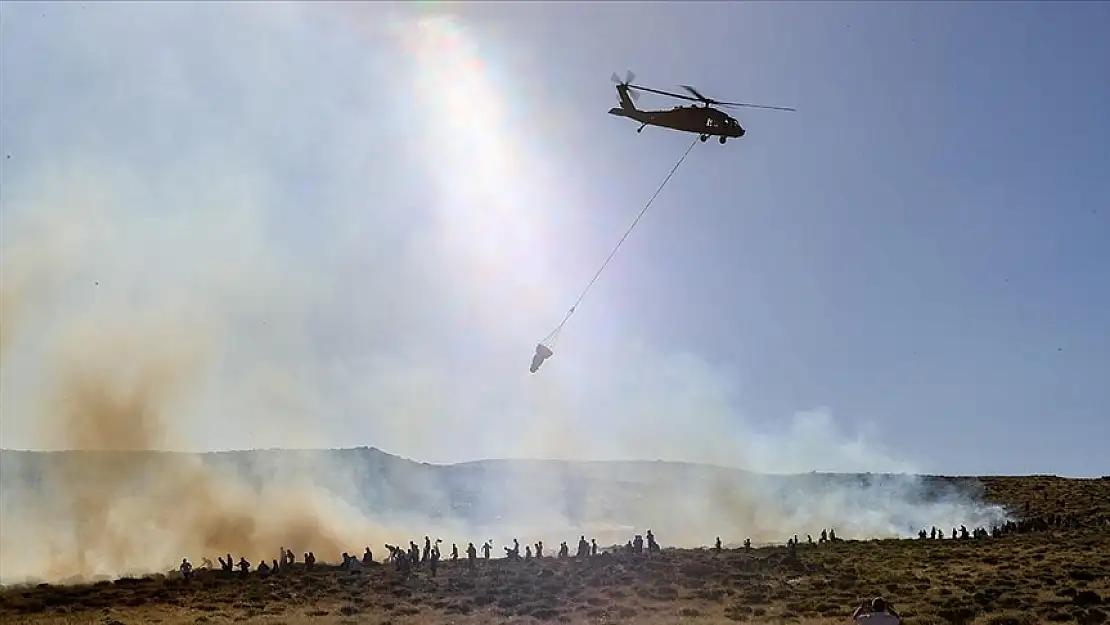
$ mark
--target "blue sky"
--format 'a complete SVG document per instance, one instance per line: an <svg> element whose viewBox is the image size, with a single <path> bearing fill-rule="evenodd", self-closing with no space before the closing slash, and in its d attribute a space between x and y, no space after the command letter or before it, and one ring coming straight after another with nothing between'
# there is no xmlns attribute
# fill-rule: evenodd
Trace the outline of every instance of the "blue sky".
<svg viewBox="0 0 1110 625"><path fill-rule="evenodd" d="M393 4L3 4L0 139L3 145L4 385L0 431L4 448L82 445L50 420L73 377L89 376L134 395L136 371L175 372L152 401L165 423L153 436L161 447L374 446L431 462L514 456L698 459L766 470L919 470L944 473L1110 474L1103 441L1110 440L1110 182L1105 172L1110 152L1110 5L1103 3L699 3ZM738 110L748 135L740 142L699 144L583 303L539 375L526 372L533 345L556 324L691 138L604 114L616 101L609 75L630 69L644 85L668 90L689 83L716 99L796 106L798 113ZM675 102L644 93L640 106L671 107Z"/></svg>

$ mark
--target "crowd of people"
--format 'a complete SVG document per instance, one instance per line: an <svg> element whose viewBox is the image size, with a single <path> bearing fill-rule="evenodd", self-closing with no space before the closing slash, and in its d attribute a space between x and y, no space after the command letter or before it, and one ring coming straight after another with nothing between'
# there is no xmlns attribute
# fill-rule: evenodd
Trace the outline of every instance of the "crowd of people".
<svg viewBox="0 0 1110 625"><path fill-rule="evenodd" d="M935 526L918 531L918 540L969 540L999 538L1009 535L1058 529L1076 529L1092 525L1110 526L1110 517L1099 516L1085 517L1051 514L1004 523L987 528L952 527L950 534ZM441 550L442 540L425 536L422 547L412 540L405 546L384 544L387 554L378 561L368 545L359 557L346 552L332 565L356 575L368 567L388 565L405 574L424 568L432 578L436 576L444 556ZM246 576L254 572L263 577L295 569L312 572L318 560L312 551L304 552L299 561L292 550L281 547L278 556L268 562L264 559L253 565L244 557L234 560L231 554L218 558L220 573ZM573 557L567 541L561 542L553 557L560 559L575 558L581 560L607 554L652 555L663 550L650 529L643 535L637 534L625 544L600 548L596 540L580 536ZM900 618L889 602L880 597L858 607L853 616L857 621L871 625L888 625L900 623ZM466 570L473 572L480 560L492 560L493 542L488 540L477 546L470 541L461 552L457 543L452 543L446 560L454 564L465 558ZM511 546L503 546L505 562L524 561L551 557L542 541L522 546L514 537ZM204 558L201 567L195 569L188 559L183 559L179 568L181 575L187 580L192 578L197 570L216 570L209 558ZM831 529L823 529L816 540L808 533L805 542L810 547L843 540ZM795 558L801 541L796 535L786 541L787 554ZM717 537L712 548L717 554L724 550L721 538ZM745 552L753 549L751 539L745 539L741 547Z"/></svg>
<svg viewBox="0 0 1110 625"><path fill-rule="evenodd" d="M918 531L918 538L924 540L1001 538L1007 535L1059 529L1077 529L1089 526L1110 526L1110 516L1075 516L1049 514L1002 523L991 527L978 527L971 529L964 525L952 527L949 534L936 526ZM385 544L387 555L379 561L375 559L372 549L367 545L360 558L344 551L335 563L343 570L355 572L367 567L386 564L406 572L426 566L434 577L443 558L440 546L444 541L425 536L422 549L416 542L410 540L407 547ZM278 557L267 562L264 558L255 564L241 556L237 562L230 553L218 558L220 571L245 575L253 570L261 575L269 575L297 565L310 572L318 562L313 551L304 552L299 563L293 551L280 546ZM637 534L625 544L600 548L596 540L580 536L574 557L580 559L598 556L602 553L651 554L661 552L661 547L650 529L643 535ZM545 557L544 541L524 546L522 554L520 542L514 538L511 546L504 546L504 559L508 561L528 560ZM478 547L470 541L463 551L468 569L473 569L481 551L482 560L491 560L494 542L487 540ZM805 543L812 546L841 540L832 529L823 529L817 539L807 533ZM188 579L196 570L216 570L209 558L203 558L201 567L197 569L185 558L178 569ZM554 556L559 559L571 558L569 544L563 540ZM456 563L461 557L458 544L452 542L447 560ZM787 550L793 555L800 543L799 535L786 540ZM746 552L753 549L751 539L746 538L741 545ZM719 552L723 550L721 538L717 537L712 550Z"/></svg>
<svg viewBox="0 0 1110 625"><path fill-rule="evenodd" d="M1110 517L1102 516L1085 517L1050 514L1007 522L989 527L978 527L970 529L966 526L952 527L949 533L936 526L918 531L918 538L924 540L1001 538L1008 535L1056 529L1076 529L1093 525L1110 527ZM442 540L424 536L423 549L413 540L406 547L384 544L388 554L379 561L368 545L360 557L344 552L335 563L340 569L355 572L374 565L392 565L398 570L407 572L425 566L433 577L444 558L441 548ZM231 554L218 558L220 571L245 575L253 570L261 575L269 575L295 566L311 572L318 560L312 551L304 552L299 562L293 551L280 546L278 556L268 561L263 559L254 564L245 557L234 560ZM644 535L637 534L625 544L600 548L596 540L580 536L574 556L579 559L594 557L602 553L651 554L661 552L661 547L650 528ZM479 559L488 560L492 558L493 542L488 540L479 547L470 541L461 552L457 543L451 543L447 561L458 562L464 553L467 567L472 570ZM546 557L544 541L522 546L514 537L511 546L504 546L504 559L508 561L528 560ZM817 539L807 533L805 543L810 546L840 541L834 529L823 529ZM562 541L553 557L563 559L571 557L571 550L567 542ZM183 559L179 568L184 577L191 577L195 570L187 559ZM794 554L801 541L796 534L785 542L789 553ZM215 570L213 563L204 557L198 570ZM721 538L717 536L712 550L719 552L723 550ZM746 537L741 546L746 551L753 550L752 541Z"/></svg>
<svg viewBox="0 0 1110 625"><path fill-rule="evenodd" d="M434 540L425 535L423 549L412 540L406 548L385 543L388 555L379 562L370 547L366 546L360 558L344 551L338 564L340 570L356 572L375 565L391 565L400 571L407 572L426 566L434 577L443 558L440 548L443 539ZM604 552L622 552L630 554L657 553L662 550L650 528L644 535L637 534L623 546L614 546L602 551L595 539L587 540L584 535L580 536L574 558L595 557ZM296 566L306 571L314 570L317 560L313 551L305 552L299 564L293 550L279 547L279 556L268 562L262 558L253 570L264 577ZM504 546L505 560L516 561L544 558L544 544L541 540L531 545L525 545L522 555L519 540L514 538L511 547ZM241 576L252 572L252 563L242 555L236 562L230 553L218 559L220 572L233 573L237 569ZM180 562L179 571L185 579L191 579L195 572L216 569L206 556L198 569L186 558ZM478 559L479 548L471 541L465 548L467 568L473 570ZM486 540L480 548L483 560L491 560L494 542ZM558 560L571 557L568 542L562 541L555 556ZM457 543L452 543L449 561L456 562L461 559Z"/></svg>

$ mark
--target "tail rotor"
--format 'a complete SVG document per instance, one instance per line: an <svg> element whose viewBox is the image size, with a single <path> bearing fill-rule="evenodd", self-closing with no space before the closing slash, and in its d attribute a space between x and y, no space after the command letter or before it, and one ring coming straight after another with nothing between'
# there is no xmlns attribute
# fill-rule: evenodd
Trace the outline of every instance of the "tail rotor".
<svg viewBox="0 0 1110 625"><path fill-rule="evenodd" d="M639 95L637 91L633 90L631 83L635 76L631 70L628 70L624 81L623 82L615 72L612 74L611 79L614 83L626 93L633 101L637 100Z"/></svg>

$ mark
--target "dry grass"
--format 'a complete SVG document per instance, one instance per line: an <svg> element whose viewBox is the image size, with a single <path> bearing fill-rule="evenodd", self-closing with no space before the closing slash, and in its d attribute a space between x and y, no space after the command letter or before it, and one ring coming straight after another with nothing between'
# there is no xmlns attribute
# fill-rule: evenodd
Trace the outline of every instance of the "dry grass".
<svg viewBox="0 0 1110 625"><path fill-rule="evenodd" d="M468 572L464 563L445 563L434 580L424 569L405 576L390 566L377 566L355 575L323 567L311 573L296 570L266 579L204 572L190 582L164 577L73 586L45 586L5 589L0 596L0 622L36 624L87 623L308 623L455 623L461 625L492 623L730 623L739 621L846 622L855 605L878 594L892 601L908 622L1010 625L1045 622L1104 623L1110 610L1110 480L1069 480L1036 477L983 479L989 498L1021 507L1029 501L1031 514L1063 514L1075 517L1078 525L984 539L844 542L798 547L798 558L790 558L783 546L745 551L668 550L654 556L604 555L582 561L549 559L525 562L479 562L476 572Z"/></svg>

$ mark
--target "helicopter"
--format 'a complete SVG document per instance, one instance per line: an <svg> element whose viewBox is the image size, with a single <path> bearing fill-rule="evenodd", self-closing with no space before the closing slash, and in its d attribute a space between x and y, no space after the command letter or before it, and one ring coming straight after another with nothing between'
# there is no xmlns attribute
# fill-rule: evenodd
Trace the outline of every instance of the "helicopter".
<svg viewBox="0 0 1110 625"><path fill-rule="evenodd" d="M620 106L608 110L609 114L634 120L641 124L637 131L641 132L648 125L699 134L700 141L705 142L712 136L717 136L720 144L724 145L729 138L741 138L747 133L736 118L713 106L730 107L744 107L788 111L796 111L794 108L754 104L721 102L705 97L692 86L680 85L693 97L630 84L635 77L630 70L625 80L621 81L615 72L611 77L616 87ZM636 108L634 101L638 96L636 90L649 92L674 98L697 102L703 105L676 106L669 110L645 110Z"/></svg>

